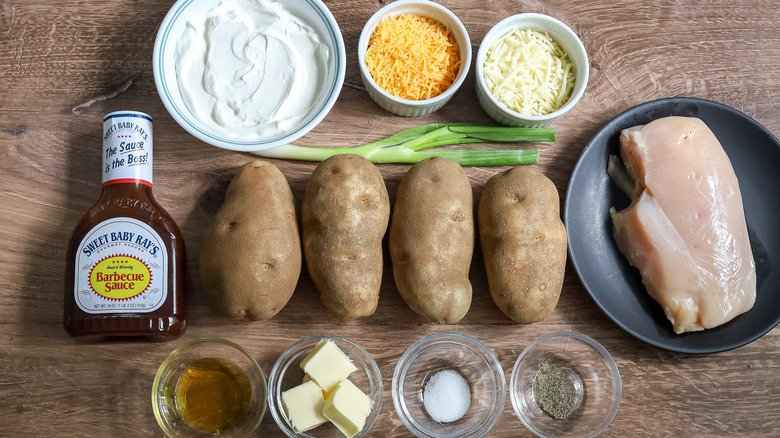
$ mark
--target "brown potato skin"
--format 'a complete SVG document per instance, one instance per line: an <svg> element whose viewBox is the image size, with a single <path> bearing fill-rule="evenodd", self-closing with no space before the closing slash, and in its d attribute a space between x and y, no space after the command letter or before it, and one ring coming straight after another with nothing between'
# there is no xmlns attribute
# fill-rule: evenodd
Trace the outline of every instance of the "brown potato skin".
<svg viewBox="0 0 780 438"><path fill-rule="evenodd" d="M390 214L389 196L381 172L367 159L359 155L345 154L331 157L320 163L313 172L306 189L301 208L301 219L303 250L309 273L320 294L321 304L343 321L372 315L377 308L383 273L383 259L382 240L387 230Z"/></svg>
<svg viewBox="0 0 780 438"><path fill-rule="evenodd" d="M565 227L560 217L559 196L554 183L544 175L529 167L517 167L493 176L485 185L478 205L478 222L481 246L491 295L501 311L514 321L524 323L538 322L548 317L556 307L562 289L567 253L567 236Z"/></svg>
<svg viewBox="0 0 780 438"><path fill-rule="evenodd" d="M399 186L389 232L389 247L396 285L403 299L413 311L438 324L455 323L465 316L471 306L472 288L468 275L474 248L475 231L472 189L466 173L456 162L446 158L435 157L426 159L412 166L403 178Z"/></svg>
<svg viewBox="0 0 780 438"><path fill-rule="evenodd" d="M301 247L293 195L287 180L277 168L268 162L257 160L246 164L236 174L228 187L224 202L204 232L199 262L201 283L208 302L218 312L232 319L253 321L267 319L277 314L290 299L296 287L302 264Z"/></svg>

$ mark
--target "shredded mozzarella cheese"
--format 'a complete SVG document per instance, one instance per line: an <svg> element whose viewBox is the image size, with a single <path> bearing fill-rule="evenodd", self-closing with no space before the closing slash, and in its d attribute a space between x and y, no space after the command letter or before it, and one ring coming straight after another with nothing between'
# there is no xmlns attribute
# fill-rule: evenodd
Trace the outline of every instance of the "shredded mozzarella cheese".
<svg viewBox="0 0 780 438"><path fill-rule="evenodd" d="M484 78L489 90L497 100L512 110L522 114L535 116L548 114L562 107L571 96L575 81L575 67L565 50L546 32L516 28L497 40L489 50L483 65Z"/></svg>
<svg viewBox="0 0 780 438"><path fill-rule="evenodd" d="M447 90L453 83L460 67L460 54L458 45L450 29L437 21L429 18L411 14L406 14L396 17L385 17L372 34L365 55L366 65L373 79L382 89L399 98L411 100L421 100L433 98Z"/></svg>

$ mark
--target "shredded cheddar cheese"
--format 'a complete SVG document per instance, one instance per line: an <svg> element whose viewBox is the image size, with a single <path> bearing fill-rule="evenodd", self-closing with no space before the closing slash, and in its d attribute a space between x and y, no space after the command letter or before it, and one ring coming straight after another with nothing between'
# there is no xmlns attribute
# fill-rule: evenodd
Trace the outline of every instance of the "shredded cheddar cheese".
<svg viewBox="0 0 780 438"><path fill-rule="evenodd" d="M575 67L565 50L546 32L518 28L511 31L496 41L487 53L483 68L485 82L495 98L512 110L525 115L543 115L548 114L562 107L571 96L575 81Z"/></svg>
<svg viewBox="0 0 780 438"><path fill-rule="evenodd" d="M450 29L437 21L429 18L411 14L406 14L396 17L385 17L371 35L365 57L366 65L373 79L382 89L399 98L411 100L422 100L435 97L447 90L453 83L460 67L460 54L457 42Z"/></svg>

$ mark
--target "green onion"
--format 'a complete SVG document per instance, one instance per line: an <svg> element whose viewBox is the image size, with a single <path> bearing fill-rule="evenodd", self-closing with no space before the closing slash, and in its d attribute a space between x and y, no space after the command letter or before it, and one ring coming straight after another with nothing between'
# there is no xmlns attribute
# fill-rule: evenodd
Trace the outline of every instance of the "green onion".
<svg viewBox="0 0 780 438"><path fill-rule="evenodd" d="M427 158L437 156L449 158L465 166L492 166L534 164L538 162L539 155L538 150L479 150L467 149L436 151L423 151L432 147L469 143L528 142L526 141L543 142L556 141L554 129L517 127L504 127L459 123L434 123L404 130L384 139L355 147L327 148L285 145L270 149L251 152L256 155L268 158L277 158L310 161L322 161L334 155L347 153L360 155L375 163L415 163Z"/></svg>

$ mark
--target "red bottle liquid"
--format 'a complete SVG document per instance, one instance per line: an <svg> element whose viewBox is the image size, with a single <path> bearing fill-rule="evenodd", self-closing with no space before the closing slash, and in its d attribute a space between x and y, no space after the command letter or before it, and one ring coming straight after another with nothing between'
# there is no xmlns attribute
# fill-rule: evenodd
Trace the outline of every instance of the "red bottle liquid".
<svg viewBox="0 0 780 438"><path fill-rule="evenodd" d="M155 200L152 190L152 118L146 114L132 111L121 111L105 115L103 137L103 188L100 198L75 227L68 249L65 286L64 327L72 336L146 336L174 338L183 334L186 328L185 247L180 231L170 216Z"/></svg>

